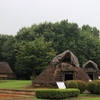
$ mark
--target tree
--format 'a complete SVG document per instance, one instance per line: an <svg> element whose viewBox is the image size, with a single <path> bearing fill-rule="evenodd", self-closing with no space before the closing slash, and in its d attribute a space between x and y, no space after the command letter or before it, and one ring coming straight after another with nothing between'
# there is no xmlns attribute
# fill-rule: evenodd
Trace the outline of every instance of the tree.
<svg viewBox="0 0 100 100"><path fill-rule="evenodd" d="M0 33L0 61L3 61L4 60L2 56L2 47L3 47L5 42L9 39L9 36L7 35L1 35Z"/></svg>
<svg viewBox="0 0 100 100"><path fill-rule="evenodd" d="M82 31L85 31L91 33L91 35L96 36L94 37L99 37L99 35L100 31L95 27L91 27L88 25L83 25L82 27Z"/></svg>
<svg viewBox="0 0 100 100"><path fill-rule="evenodd" d="M55 53L53 48L52 50L51 43L52 42L46 42L44 37L39 37L41 38L37 38L33 41L29 42L22 41L20 45L18 46L20 46L19 49L16 49L17 54L16 57L17 61L16 64L16 68L19 74L23 73L25 76L26 74L26 76L28 80L30 76L34 76L38 73L39 73L48 65L55 55L57 53Z"/></svg>
<svg viewBox="0 0 100 100"><path fill-rule="evenodd" d="M99 65L99 60L98 62L100 55L99 57L100 49L100 39L98 37L94 37L93 34L92 36L90 32L86 31L83 32L81 31L79 36L76 42L75 40L72 47L73 47L73 53L78 57L80 65L81 66L86 62L89 60L93 60L95 62Z"/></svg>
<svg viewBox="0 0 100 100"><path fill-rule="evenodd" d="M14 46L16 45L14 45L16 41L14 37L12 36L7 36L7 40L3 43L3 45L1 49L1 53L2 57L1 61L8 62L12 70L15 72L15 67L14 69L15 61L16 61L15 57Z"/></svg>

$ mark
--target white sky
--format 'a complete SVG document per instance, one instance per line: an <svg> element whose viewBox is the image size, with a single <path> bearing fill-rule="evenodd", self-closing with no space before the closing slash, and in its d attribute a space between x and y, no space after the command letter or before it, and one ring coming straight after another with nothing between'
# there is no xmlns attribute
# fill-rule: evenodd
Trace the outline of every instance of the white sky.
<svg viewBox="0 0 100 100"><path fill-rule="evenodd" d="M73 22L78 24L79 26L80 27L85 24L87 24L93 27L97 27L100 31L100 0L0 0L0 34L16 35L20 28L21 29L23 27L29 27L34 24L39 24L39 23L47 21L48 22L54 22L63 20L68 19L68 22Z"/></svg>

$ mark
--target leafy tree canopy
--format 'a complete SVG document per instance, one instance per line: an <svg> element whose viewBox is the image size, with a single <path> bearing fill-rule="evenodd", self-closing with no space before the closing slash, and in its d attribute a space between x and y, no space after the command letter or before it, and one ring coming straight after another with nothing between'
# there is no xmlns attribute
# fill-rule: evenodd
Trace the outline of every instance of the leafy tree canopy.
<svg viewBox="0 0 100 100"><path fill-rule="evenodd" d="M17 61L16 64L16 68L20 74L22 73L26 74L30 76L34 76L35 74L40 72L48 65L55 55L57 53L55 53L53 48L51 46L51 42L46 42L44 37L39 37L41 38L37 38L33 41L29 42L22 41L20 45L19 50L17 50L17 54L16 57Z"/></svg>

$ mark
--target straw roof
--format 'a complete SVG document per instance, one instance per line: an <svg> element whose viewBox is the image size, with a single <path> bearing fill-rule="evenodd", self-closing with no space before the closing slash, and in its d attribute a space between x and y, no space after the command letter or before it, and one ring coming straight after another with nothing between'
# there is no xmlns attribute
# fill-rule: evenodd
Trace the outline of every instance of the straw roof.
<svg viewBox="0 0 100 100"><path fill-rule="evenodd" d="M64 71L69 72L73 72L73 76L74 76L73 80L82 80L87 82L90 78L89 77L84 71L85 70L81 70L83 69L77 67L73 67L73 66L67 63L63 63L62 61L61 66L61 70Z"/></svg>
<svg viewBox="0 0 100 100"><path fill-rule="evenodd" d="M47 84L50 84L55 83L54 78L54 73L56 69L55 66L54 66L50 64L47 68L42 71L43 72L39 74L33 81L34 85L35 83L38 84L38 83L45 84L43 83Z"/></svg>
<svg viewBox="0 0 100 100"><path fill-rule="evenodd" d="M53 65L50 64L46 69L42 71L42 73L33 80L33 84L56 84L57 81L64 81L62 78L62 72L64 68L61 67L57 68ZM73 79L76 80L82 80L87 82L90 78L89 77L85 72L83 72L85 71L80 68L74 67L71 65L67 63L65 63L66 69L65 67L67 73L68 72L74 72L74 74L73 74L75 78Z"/></svg>
<svg viewBox="0 0 100 100"><path fill-rule="evenodd" d="M0 62L0 74L13 73L10 67L7 62Z"/></svg>
<svg viewBox="0 0 100 100"><path fill-rule="evenodd" d="M66 51L56 56L51 62L51 63L55 65L55 66L62 62L66 62L71 64L72 65L76 67L80 67L79 66L78 58L69 50L66 50Z"/></svg>
<svg viewBox="0 0 100 100"><path fill-rule="evenodd" d="M64 81L63 77L62 73L63 74L62 72L72 72L73 70L74 74L75 80L79 80L88 81L90 79L88 75L83 71L85 70L83 70L79 67L79 63L77 57L70 51L68 50L56 56L46 68L46 69L43 70L40 74L41 75L39 75L33 80L33 84L46 84L44 85L49 84L56 84L57 81Z"/></svg>
<svg viewBox="0 0 100 100"><path fill-rule="evenodd" d="M92 68L96 70L100 70L98 69L98 65L94 62L90 60L88 61L84 64L83 65L83 69L86 68Z"/></svg>

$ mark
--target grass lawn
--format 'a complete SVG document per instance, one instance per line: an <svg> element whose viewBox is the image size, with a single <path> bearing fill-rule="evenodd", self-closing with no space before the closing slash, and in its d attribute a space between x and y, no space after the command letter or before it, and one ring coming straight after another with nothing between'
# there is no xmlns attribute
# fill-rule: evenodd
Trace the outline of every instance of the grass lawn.
<svg viewBox="0 0 100 100"><path fill-rule="evenodd" d="M84 94L80 94L79 97L70 98L68 99L62 99L64 100L100 100L100 97L97 96L100 96L100 95L93 94L89 94L85 93ZM34 100L50 100L48 99L31 99ZM85 98L86 98L87 99L85 99Z"/></svg>
<svg viewBox="0 0 100 100"><path fill-rule="evenodd" d="M87 99L81 99L84 100L100 100L100 98L89 98Z"/></svg>
<svg viewBox="0 0 100 100"><path fill-rule="evenodd" d="M4 80L0 81L1 82L0 85L0 89L19 89L17 90L22 89L24 88L22 87L25 87L29 85L32 85L32 81L30 80L9 80L3 81ZM100 95L91 94L87 94L83 93L85 94L80 94L79 97L72 98L66 99L63 100L100 100ZM29 97L30 99L28 100L47 100L45 99L38 99L33 96L34 97ZM18 98L14 99L10 99L13 100L18 100ZM29 99L27 98L25 99L24 97L24 100L28 99L27 100ZM19 100L21 100L20 97ZM27 88L27 90L28 90L28 89ZM33 90L34 90L34 89L33 88ZM87 97L87 98L86 99L86 97ZM94 97L95 97L95 98L94 99ZM0 98L0 100L1 100L1 99ZM49 99L48 98L48 100L49 100Z"/></svg>
<svg viewBox="0 0 100 100"><path fill-rule="evenodd" d="M63 99L64 100L100 100L100 96L99 98L92 98L82 99L79 97L77 97L75 98ZM48 99L31 99L34 100L50 100Z"/></svg>
<svg viewBox="0 0 100 100"><path fill-rule="evenodd" d="M32 81L30 80L5 80L7 81L2 81L2 83L0 83L0 89L20 89L26 86L31 85L32 85Z"/></svg>

